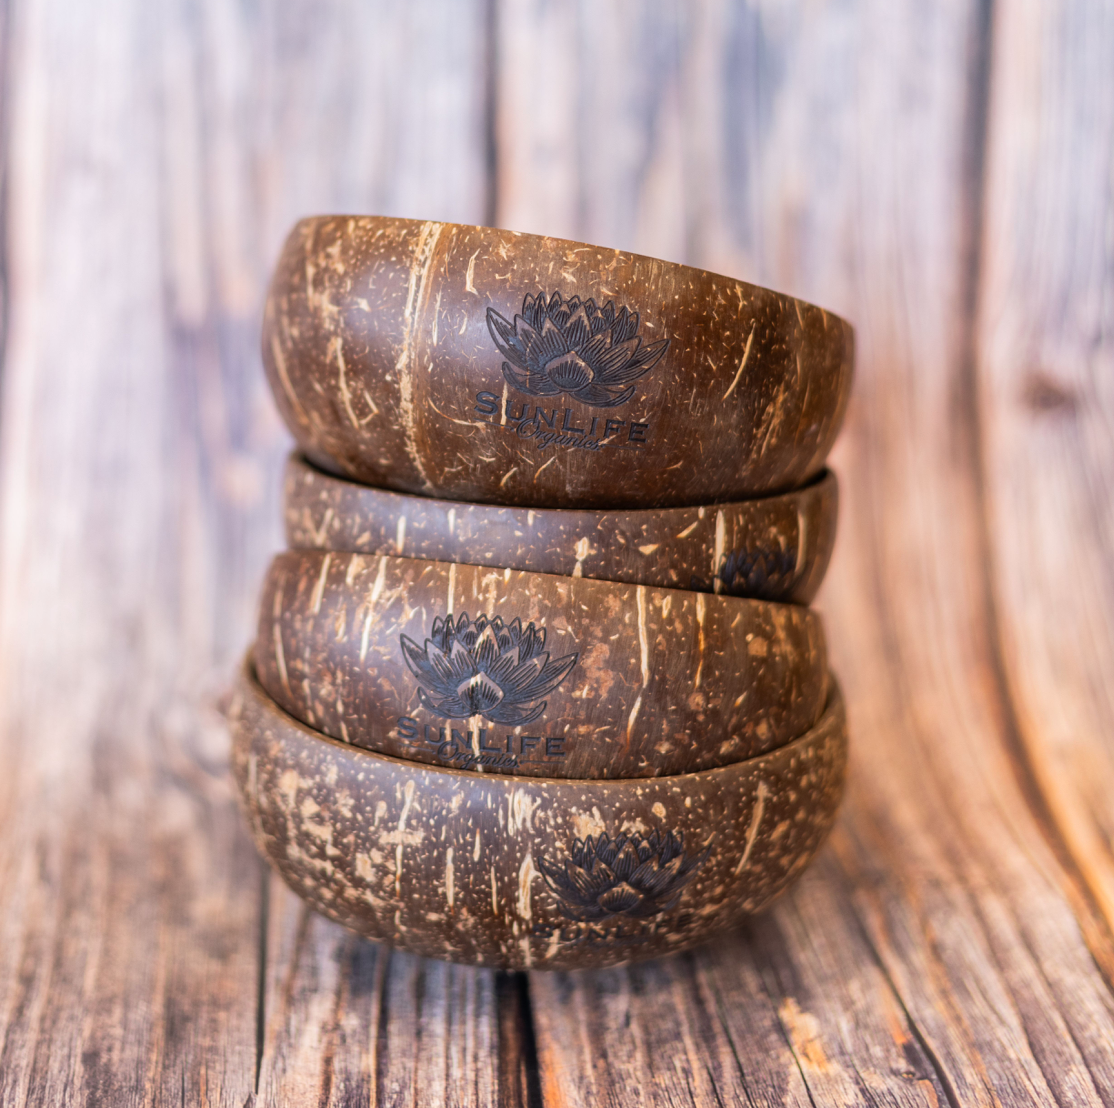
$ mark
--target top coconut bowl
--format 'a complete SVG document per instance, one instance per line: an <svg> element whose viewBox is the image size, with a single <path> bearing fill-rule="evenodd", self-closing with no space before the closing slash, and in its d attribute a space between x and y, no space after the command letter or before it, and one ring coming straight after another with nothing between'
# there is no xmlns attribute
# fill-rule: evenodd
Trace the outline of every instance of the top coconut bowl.
<svg viewBox="0 0 1114 1108"><path fill-rule="evenodd" d="M800 485L820 472L841 423L852 378L853 342L851 326L829 312L781 294L698 269L579 243L472 226L371 217L334 217L302 219L289 235L276 268L265 311L262 357L281 413L304 451L317 465L365 483L424 495L525 506L603 508L680 505L745 498Z"/></svg>

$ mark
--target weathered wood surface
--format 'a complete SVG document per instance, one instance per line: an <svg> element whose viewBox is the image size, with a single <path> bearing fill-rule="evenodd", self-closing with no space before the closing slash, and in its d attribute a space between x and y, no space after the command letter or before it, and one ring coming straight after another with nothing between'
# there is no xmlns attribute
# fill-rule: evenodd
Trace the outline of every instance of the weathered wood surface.
<svg viewBox="0 0 1114 1108"><path fill-rule="evenodd" d="M1114 119L1109 109L1114 89L1107 48L1114 39L1114 7L1092 3L1064 6L1044 3L1003 11L997 20L988 173L985 246L977 339L988 555L1001 663L1013 711L1017 759L1038 790L1069 870L1098 918L1114 920L1114 802L1114 621L1114 499L1110 490L1114 464L1114 336L1111 332L1114 247L1109 228L1114 197ZM1108 979L1114 976L1114 953L1105 934L1101 964Z"/></svg>
<svg viewBox="0 0 1114 1108"><path fill-rule="evenodd" d="M1114 658L1111 264L1114 9L1108 2L989 4L987 0L652 4L550 0L233 6L202 0L156 5L120 0L88 10L51 0L0 3L4 335L0 451L0 1103L257 1104L1114 1104L1114 881L1110 675ZM850 797L831 844L791 898L726 944L634 970L509 978L388 954L307 913L257 862L232 800L218 699L250 634L261 569L280 541L278 495L285 439L265 393L256 340L266 273L293 218L328 209L482 221L646 251L768 283L846 314L858 326L859 380L836 463L845 495L837 553L820 599L848 702L854 746Z"/></svg>
<svg viewBox="0 0 1114 1108"><path fill-rule="evenodd" d="M864 5L749 18L708 5L692 20L674 69L659 75L663 104L722 104L734 57L746 56L758 87L727 137L713 129L690 155L691 135L646 129L645 115L626 118L620 150L641 144L650 163L702 166L668 202L723 229L715 249L739 270L828 303L857 322L859 353L857 392L837 462L847 492L835 560L822 593L837 670L848 677L854 741L851 795L828 862L732 952L698 953L675 987L641 989L633 972L616 989L628 1003L600 1004L598 980L534 978L541 1068L564 1075L552 1088L558 1103L590 1104L643 1057L639 1046L657 1027L674 1026L651 1051L656 1080L643 1087L650 1103L698 1103L699 1027L711 1022L734 1064L703 1074L722 1101L781 1102L790 1057L814 1103L854 1103L884 1096L894 1103L1101 1103L1113 1097L1112 1004L1106 982L1108 918L1088 883L1110 856L1094 839L1080 862L1065 851L1061 821L1083 797L1077 787L1053 807L1017 740L1014 703L1000 654L980 465L982 425L973 406L981 376L970 309L996 229L1047 279L1039 254L1029 254L1027 210L980 224L1000 177L1041 176L1055 161L1068 189L1067 155L1100 161L1110 115L1051 159L1029 146L1023 167L1000 170L1004 133L1031 127L1033 88L995 91L990 119L978 63L993 39L979 6ZM791 1052L779 1062L759 1063L735 1013L754 993L723 971L728 957L762 981L771 1022ZM1065 471L1048 452L1040 459L1050 498L1102 479L1103 469ZM1002 8L994 32L1021 37L1026 49L1065 50L1063 34L1046 37L1039 21L1016 30L1013 9ZM1035 511L1007 554L1025 564L1027 546L1070 542L1070 530L1049 536ZM1099 731L1061 756L1082 776L1104 753ZM1072 637L1080 623L1050 630L1066 608L1030 617L1031 639ZM716 982L721 1000L684 1001L694 979ZM517 195L516 177L539 171L520 146L507 189ZM981 167L987 130L995 153L984 196ZM744 171L731 197L717 191L733 164ZM659 203L648 187L628 203L633 211ZM1074 220L1067 191L1048 206ZM1110 218L1106 193L1093 201L1094 219ZM635 87L646 75L612 73L609 79ZM1061 703L1050 672L1041 683L1054 704ZM998 65L996 80L1033 80ZM588 90L585 115L604 110ZM1031 56L1014 42L1012 66ZM889 1061L898 1046L908 1056L904 1067ZM712 255L698 232L690 248ZM874 1020L859 1017L865 991ZM1057 103L1062 126L1074 106ZM1058 96L1069 78L1060 62ZM504 43L503 58L524 53ZM782 923L812 918L811 928ZM650 65L644 50L630 64Z"/></svg>
<svg viewBox="0 0 1114 1108"><path fill-rule="evenodd" d="M4 72L7 321L0 436L2 745L0 1019L0 1104L246 1104L259 1086L261 1103L291 1103L288 1090L374 1088L384 1104L410 1093L416 1069L433 1094L436 1070L462 1103L492 1101L493 1076L470 1060L513 1074L519 1064L500 1051L500 1000L490 975L380 960L384 1006L361 1000L359 973L326 1005L311 975L368 963L340 929L312 920L300 942L261 941L266 917L262 869L235 806L228 771L228 735L215 706L246 646L265 560L281 543L278 474L289 443L268 397L257 350L263 288L289 223L307 211L415 204L450 218L481 217L487 189L483 141L486 68L482 5L313 4L244 9L219 3L148 4L123 0L98 10L35 2L5 5ZM298 910L276 881L267 895L272 931ZM421 1018L421 1047L405 1027Z"/></svg>

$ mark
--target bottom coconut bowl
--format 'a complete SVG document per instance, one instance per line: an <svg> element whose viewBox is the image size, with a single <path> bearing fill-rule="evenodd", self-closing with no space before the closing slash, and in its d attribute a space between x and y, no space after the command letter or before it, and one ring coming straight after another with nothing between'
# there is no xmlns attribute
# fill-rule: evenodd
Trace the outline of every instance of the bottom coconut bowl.
<svg viewBox="0 0 1114 1108"><path fill-rule="evenodd" d="M425 956L510 969L604 966L674 952L701 942L761 909L786 888L814 856L832 825L845 784L847 737L843 704L835 683L822 720L804 736L765 755L702 772L660 778L592 781L508 778L440 769L372 753L325 737L285 714L259 687L249 662L241 673L229 714L233 738L233 769L256 843L294 891L322 913L364 935Z"/></svg>

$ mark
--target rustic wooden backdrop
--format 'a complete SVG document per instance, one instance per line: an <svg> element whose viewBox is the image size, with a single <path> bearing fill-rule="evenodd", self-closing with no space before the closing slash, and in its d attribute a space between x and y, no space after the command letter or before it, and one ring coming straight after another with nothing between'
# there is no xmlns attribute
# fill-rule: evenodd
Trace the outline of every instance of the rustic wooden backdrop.
<svg viewBox="0 0 1114 1108"><path fill-rule="evenodd" d="M127 1105L1072 1105L1114 1104L1114 6L1111 0L405 0L0 0L0 281L3 329L0 440L0 1104ZM257 347L263 287L284 232L298 215L350 210L478 222L597 241L715 268L821 302L857 323L860 355L854 401L835 460L845 491L838 552L821 598L855 741L850 796L831 844L791 897L739 935L687 956L630 970L518 978L417 960L358 940L307 911L262 870L232 801L219 699L247 639L263 564L279 543L278 470L288 442L265 389Z"/></svg>

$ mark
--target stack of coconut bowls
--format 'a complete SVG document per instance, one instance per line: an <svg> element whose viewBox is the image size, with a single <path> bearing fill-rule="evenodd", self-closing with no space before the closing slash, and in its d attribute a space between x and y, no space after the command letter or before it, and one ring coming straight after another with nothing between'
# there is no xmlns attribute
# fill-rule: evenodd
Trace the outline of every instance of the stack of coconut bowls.
<svg viewBox="0 0 1114 1108"><path fill-rule="evenodd" d="M231 711L235 773L257 844L293 889L320 911L363 934L426 955L505 968L597 966L679 950L725 930L777 897L813 857L832 824L844 784L847 736L840 692L829 674L821 619L807 607L828 565L837 514L836 478L823 467L845 410L854 359L851 327L820 308L716 274L598 247L477 227L378 218L328 217L299 222L281 254L267 304L262 351L275 399L300 448L286 467L285 514L289 550L275 557L264 582L256 643L241 673Z"/></svg>

